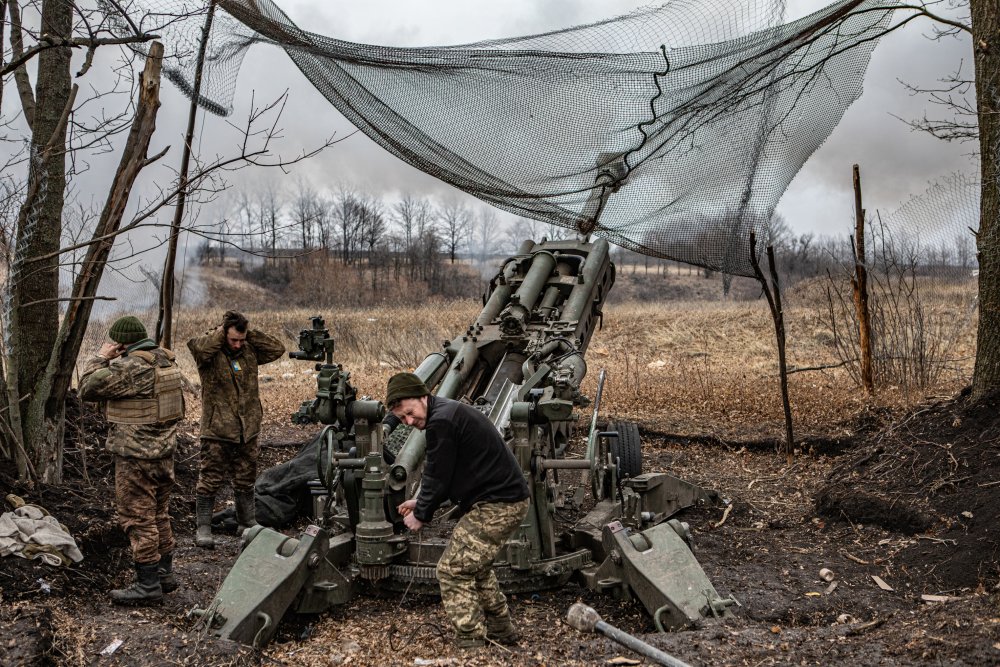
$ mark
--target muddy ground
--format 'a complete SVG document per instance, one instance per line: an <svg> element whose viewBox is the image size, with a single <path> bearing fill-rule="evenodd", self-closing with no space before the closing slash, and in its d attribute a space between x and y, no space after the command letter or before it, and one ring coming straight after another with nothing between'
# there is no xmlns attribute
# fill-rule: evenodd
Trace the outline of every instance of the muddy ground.
<svg viewBox="0 0 1000 667"><path fill-rule="evenodd" d="M689 511L681 517L692 526L698 558L722 596L734 595L741 605L729 619L674 634L659 635L639 604L608 599L577 587L512 597L513 615L525 634L519 646L460 653L450 646L446 620L437 599L410 594L391 597L363 596L322 616L287 619L275 642L262 652L203 638L185 616L189 609L207 606L239 551L236 535L222 535L214 552L193 547L197 445L190 432L181 440L172 513L179 543L174 562L182 586L156 608L128 609L111 606L106 591L132 579L126 540L113 519L110 457L100 451L101 421L86 413L76 419L66 462L68 483L59 488L19 488L6 471L0 471L0 496L13 492L45 507L74 533L86 560L69 568L54 568L11 556L0 560L0 665L573 665L628 664L639 656L603 637L582 635L561 620L576 599L594 606L606 620L692 665L1000 665L1000 602L997 535L1000 500L1000 409L995 398L970 408L964 395L922 406L898 417L876 415L806 439L790 467L773 442L690 438L642 423L645 470L664 470L720 491L727 505ZM263 439L263 459L269 464L289 458L311 431L286 428L270 430ZM834 585L819 579L821 567L834 571ZM100 653L117 639L123 644L109 656Z"/></svg>

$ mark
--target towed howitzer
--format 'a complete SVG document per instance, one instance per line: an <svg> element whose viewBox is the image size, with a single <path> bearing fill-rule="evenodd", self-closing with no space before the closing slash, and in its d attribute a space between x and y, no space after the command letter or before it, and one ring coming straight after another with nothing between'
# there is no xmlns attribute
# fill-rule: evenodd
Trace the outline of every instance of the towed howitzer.
<svg viewBox="0 0 1000 667"><path fill-rule="evenodd" d="M642 601L660 629L680 629L706 618L725 616L735 600L720 598L692 553L688 526L670 517L685 507L718 500L716 495L665 473L643 473L638 427L626 422L599 427L598 416L605 378L602 370L593 403L579 390L587 371L585 353L602 316L602 305L615 279L607 241L525 241L491 281L481 312L465 332L426 357L414 371L434 394L474 405L486 414L510 446L528 482L531 509L498 555L493 568L504 591L525 592L560 586L574 576L588 588ZM316 362L318 392L293 415L293 422L325 424L317 440L317 480L313 484L315 522L294 539L260 525L245 532L241 553L210 606L193 611L212 635L258 646L268 643L287 609L314 614L349 601L364 584L382 590L437 592L435 566L447 543L447 533L411 539L395 507L417 492L426 444L423 432L397 423L380 402L358 398L347 371L333 361L334 342L319 315L300 335L298 351L289 356ZM567 457L579 416L576 408L593 407L584 456ZM591 510L571 527L559 526L556 510L582 510L589 490ZM447 523L445 509L434 524Z"/></svg>

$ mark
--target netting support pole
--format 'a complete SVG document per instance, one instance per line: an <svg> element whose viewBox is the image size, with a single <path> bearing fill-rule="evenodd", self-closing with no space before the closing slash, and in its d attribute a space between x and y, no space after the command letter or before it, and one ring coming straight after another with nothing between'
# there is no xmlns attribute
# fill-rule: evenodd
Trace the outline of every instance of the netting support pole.
<svg viewBox="0 0 1000 667"><path fill-rule="evenodd" d="M756 248L756 232L750 231L750 259L756 278L760 284L768 303L775 329L777 342L781 394L785 423L785 449L787 465L792 465L794 453L794 443L793 426L788 389L788 376L786 354L786 338L783 317L783 310L780 293L780 286L774 256L773 246L769 245L765 249L768 258L771 281L770 287L764 276L757 257Z"/></svg>
<svg viewBox="0 0 1000 667"><path fill-rule="evenodd" d="M855 274L851 279L859 330L860 364L860 372L864 391L871 396L874 392L869 300L867 285L867 270L865 240L865 211L863 207L859 166L853 164L853 183L855 206L855 234L853 240L855 263Z"/></svg>
<svg viewBox="0 0 1000 667"><path fill-rule="evenodd" d="M216 0L209 0L206 17L197 57L189 115L180 168L178 198L174 213L160 288L160 296L159 311L155 337L159 345L166 348L172 348L172 332L174 289L174 273L178 242L187 196L189 166L198 106L201 95L202 76L207 46L210 37L216 4Z"/></svg>

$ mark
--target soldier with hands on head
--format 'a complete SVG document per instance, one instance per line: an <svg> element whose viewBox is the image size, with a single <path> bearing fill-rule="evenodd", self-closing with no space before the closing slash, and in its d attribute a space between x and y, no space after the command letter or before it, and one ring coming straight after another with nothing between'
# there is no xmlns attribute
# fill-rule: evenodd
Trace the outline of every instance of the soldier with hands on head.
<svg viewBox="0 0 1000 667"><path fill-rule="evenodd" d="M257 475L258 438L263 414L258 385L258 367L282 357L286 348L277 338L248 327L248 320L242 313L231 310L224 313L221 325L203 336L191 339L187 344L197 365L201 382L202 407L201 428L201 456L198 482L196 486L197 547L214 548L211 525L215 496L230 479L233 487L237 521L241 531L256 524L254 486Z"/></svg>
<svg viewBox="0 0 1000 667"><path fill-rule="evenodd" d="M86 401L107 401L106 414L110 425L106 445L115 458L115 505L119 521L130 542L136 574L135 582L130 587L110 591L115 604L147 605L159 603L163 594L178 588L171 564L175 542L169 514L169 499L174 480L174 454L178 424L184 413L181 378L173 352L159 347L149 338L142 323L135 316L124 316L115 321L108 332L111 342L105 342L97 353L85 361L79 387L80 397Z"/></svg>
<svg viewBox="0 0 1000 667"><path fill-rule="evenodd" d="M518 634L512 623L508 606L491 565L507 539L517 530L528 511L528 486L519 464L493 424L481 411L458 401L431 395L423 382L414 373L399 373L390 378L387 389L387 407L402 423L424 431L426 436L425 463L417 496L400 504L397 508L409 530L419 531L445 500L452 500L463 513L437 566L443 605L455 629L457 645L463 649L484 646L486 639L507 644L516 643Z"/></svg>

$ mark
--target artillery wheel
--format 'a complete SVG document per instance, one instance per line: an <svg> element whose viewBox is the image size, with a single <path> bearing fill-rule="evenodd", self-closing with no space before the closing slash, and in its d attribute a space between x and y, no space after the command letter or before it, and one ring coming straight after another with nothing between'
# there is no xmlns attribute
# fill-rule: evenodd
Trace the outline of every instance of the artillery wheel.
<svg viewBox="0 0 1000 667"><path fill-rule="evenodd" d="M612 460L617 460L619 467L618 473L619 479L631 478L642 474L642 464L641 443L638 425L633 422L611 422L608 431L618 431L618 436L608 438Z"/></svg>

